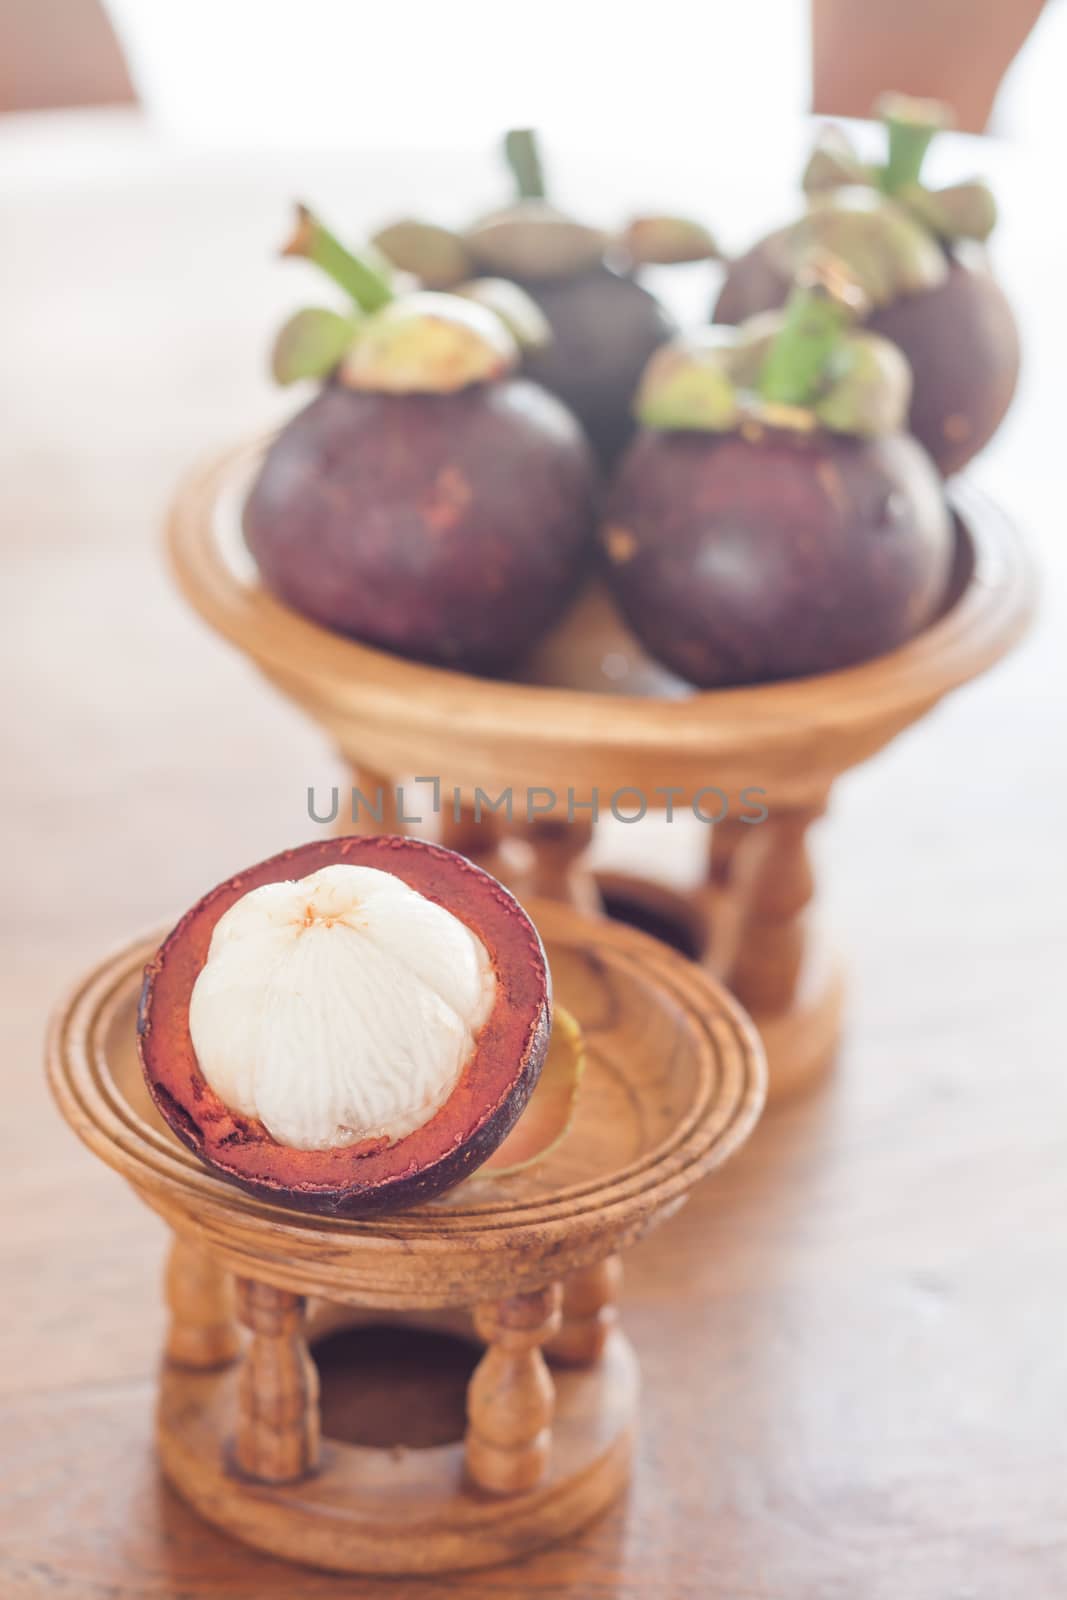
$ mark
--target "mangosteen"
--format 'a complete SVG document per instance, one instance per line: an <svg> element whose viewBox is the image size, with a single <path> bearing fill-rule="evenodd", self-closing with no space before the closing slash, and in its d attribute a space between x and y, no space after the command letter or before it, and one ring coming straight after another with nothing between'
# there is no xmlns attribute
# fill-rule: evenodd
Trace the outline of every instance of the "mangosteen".
<svg viewBox="0 0 1067 1600"><path fill-rule="evenodd" d="M652 353L676 331L676 324L658 300L634 276L639 266L707 260L719 256L714 240L703 224L681 217L654 215L637 218L616 236L567 216L547 201L542 167L532 130L512 130L505 139L505 153L516 182L517 203L481 219L461 233L407 218L376 234L374 244L394 265L415 275L428 287L454 287L478 271L518 283L545 314L553 336L549 342L526 350L523 370L566 402L582 422L602 462L611 464L633 433L631 402L640 375Z"/></svg>
<svg viewBox="0 0 1067 1600"><path fill-rule="evenodd" d="M887 129L888 159L881 167L864 163L840 130L828 129L820 138L803 177L810 208L804 218L767 236L731 264L713 313L715 322L732 324L785 302L798 263L812 246L826 247L846 261L863 285L871 302L869 328L896 343L910 361L914 383L909 426L946 476L964 466L993 436L1008 410L1016 388L1020 362L1019 335L1011 307L990 270L985 245L996 223L996 204L986 184L975 180L934 190L920 182L922 162L935 132L949 121L947 110L936 102L913 101L897 95L884 97L877 108Z"/></svg>
<svg viewBox="0 0 1067 1600"><path fill-rule="evenodd" d="M479 672L499 672L524 653L564 607L583 576L592 549L597 472L581 427L559 400L528 378L516 376L521 341L548 336L542 316L516 286L473 283L464 295L425 291L397 295L373 262L350 253L305 209L287 252L306 256L327 270L353 298L348 312L309 308L293 316L275 345L274 372L282 383L308 377L324 379L319 394L280 431L267 453L244 508L244 533L266 585L292 607L330 628L388 650L444 666Z"/></svg>
<svg viewBox="0 0 1067 1600"><path fill-rule="evenodd" d="M951 524L938 472L922 446L903 431L911 386L906 362L896 345L852 324L866 307L857 286L825 257L807 264L784 312L766 313L734 329L708 328L666 347L652 359L639 391L637 413L644 426L621 463L610 493L602 537L612 588L629 623L651 654L691 684L710 689L832 672L895 648L932 620L949 581L953 545Z"/></svg>
<svg viewBox="0 0 1067 1600"><path fill-rule="evenodd" d="M524 1107L545 1060L550 1030L550 983L541 941L525 912L497 881L456 853L406 837L322 840L273 857L211 890L183 917L146 968L138 1026L140 1059L154 1103L179 1138L219 1175L260 1197L303 1210L353 1216L385 1211L427 1199L459 1181L497 1150Z"/></svg>

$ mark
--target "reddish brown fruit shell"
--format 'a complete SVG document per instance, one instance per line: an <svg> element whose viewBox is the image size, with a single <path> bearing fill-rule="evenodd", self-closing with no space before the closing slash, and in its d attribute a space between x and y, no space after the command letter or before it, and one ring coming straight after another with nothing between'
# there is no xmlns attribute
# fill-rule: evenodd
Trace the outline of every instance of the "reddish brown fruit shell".
<svg viewBox="0 0 1067 1600"><path fill-rule="evenodd" d="M523 1109L541 1071L550 1035L551 983L541 942L525 911L495 879L454 852L409 838L351 838L322 840L279 854L215 887L183 917L146 968L138 1022L138 1047L146 1082L160 1112L179 1138L220 1175L265 1199L304 1210L353 1216L395 1209L425 1200L460 1181L498 1147ZM189 1030L189 1001L218 920L241 896L264 884L299 878L338 862L374 867L392 874L463 921L488 949L497 980L496 1000L459 1081L445 1105L425 1125L388 1146L382 1139L330 1150L305 1151L278 1144L260 1122L233 1113L212 1090L200 1071Z"/></svg>

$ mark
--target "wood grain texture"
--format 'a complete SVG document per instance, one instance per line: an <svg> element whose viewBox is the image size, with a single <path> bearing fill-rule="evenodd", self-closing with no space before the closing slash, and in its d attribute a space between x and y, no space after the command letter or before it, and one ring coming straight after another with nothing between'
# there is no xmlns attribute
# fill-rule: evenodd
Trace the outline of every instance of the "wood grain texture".
<svg viewBox="0 0 1067 1600"><path fill-rule="evenodd" d="M254 1280L238 1279L237 1294L239 1317L250 1335L239 1375L233 1455L238 1470L258 1482L285 1484L297 1481L314 1471L319 1463L320 1435L318 1406L319 1378L310 1356L305 1329L305 1297Z"/></svg>
<svg viewBox="0 0 1067 1600"><path fill-rule="evenodd" d="M622 1264L618 1255L610 1255L591 1267L572 1275L564 1285L560 1328L547 1340L545 1348L553 1361L571 1365L587 1365L599 1359L610 1335L618 1323L618 1299L622 1282Z"/></svg>
<svg viewBox="0 0 1067 1600"><path fill-rule="evenodd" d="M158 1421L159 1450L167 1477L203 1519L256 1548L302 1565L288 1568L289 1585L313 1581L307 1565L361 1575L348 1583L368 1583L367 1574L422 1575L510 1563L581 1528L620 1497L631 1471L638 1389L636 1359L625 1337L615 1332L596 1367L562 1372L552 1380L539 1357L528 1351L490 1351L477 1369L484 1377L475 1401L480 1410L504 1408L494 1442L475 1435L473 1457L461 1441L427 1448L371 1448L324 1441L317 1471L290 1483L250 1482L233 1473L219 1444L237 1402L238 1382L233 1372L191 1373L169 1368L162 1376ZM485 1490L471 1481L471 1465L493 1479ZM527 1440L523 1430L535 1424L538 1430Z"/></svg>
<svg viewBox="0 0 1067 1600"><path fill-rule="evenodd" d="M1027 378L1012 420L977 471L1034 538L1043 574L1042 617L1023 649L836 788L832 824L811 830L826 912L849 959L851 1003L838 1074L764 1122L747 1149L626 1258L625 1328L641 1359L645 1393L632 1485L625 1499L582 1533L518 1564L450 1578L352 1581L261 1557L208 1527L161 1481L151 1417L166 1316L160 1289L167 1229L62 1126L38 1068L45 1018L59 991L102 950L171 918L234 867L313 835L305 789L349 781L309 718L274 694L179 601L162 569L155 535L168 493L196 456L290 409L265 378L265 331L306 292L269 256L290 197L311 187L323 210L356 223L387 214L403 182L443 216L473 215L495 193L492 162L439 150L404 159L212 156L157 149L145 131L0 127L0 227L18 246L8 255L0 474L7 570L0 594L6 894L0 960L0 1249L7 1314L0 1319L0 1594L7 1600L719 1600L1059 1600L1067 1572L1063 1275L1067 1238L1062 979L1067 960L1062 683L1067 672L1067 546L1062 533L1062 372L1067 241L1048 195L1060 192L1059 152L962 149L951 177L989 169L1006 208L996 258L1023 318ZM738 246L783 210L811 134L799 128L792 155L767 139L716 171L714 206ZM639 194L659 195L664 155L570 171L567 201L620 217ZM690 843L680 828L606 829L597 864L691 877ZM679 210L709 205L707 149L671 152ZM693 310L711 298L700 275Z"/></svg>
<svg viewBox="0 0 1067 1600"><path fill-rule="evenodd" d="M476 1485L489 1493L509 1495L536 1487L542 1481L550 1459L555 1390L541 1347L560 1330L562 1293L560 1284L477 1307L474 1326L487 1348L472 1378L468 1395L469 1420L466 1441L466 1469Z"/></svg>
<svg viewBox="0 0 1067 1600"><path fill-rule="evenodd" d="M177 1236L169 1249L164 1292L171 1315L165 1347L166 1358L177 1365L201 1369L226 1365L236 1357L240 1345L233 1280L209 1255Z"/></svg>
<svg viewBox="0 0 1067 1600"><path fill-rule="evenodd" d="M818 811L796 809L774 813L732 852L731 886L741 906L732 957L726 973L730 988L747 1008L762 1016L776 1016L788 1010L797 991L807 947L807 916L816 889L807 844L807 832Z"/></svg>

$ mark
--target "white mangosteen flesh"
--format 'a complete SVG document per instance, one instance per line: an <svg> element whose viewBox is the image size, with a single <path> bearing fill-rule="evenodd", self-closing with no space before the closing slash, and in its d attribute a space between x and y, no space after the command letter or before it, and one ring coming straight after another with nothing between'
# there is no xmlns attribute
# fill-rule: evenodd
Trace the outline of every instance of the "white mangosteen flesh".
<svg viewBox="0 0 1067 1600"><path fill-rule="evenodd" d="M189 1015L191 1037L201 1073L227 1109L259 1121L277 1142L301 1150L331 1149L371 1139L394 1142L424 1125L447 1100L473 1051L475 1037L492 1010L497 985L493 964L483 943L462 921L387 871L336 863L299 880L266 884L241 897L219 920L192 992Z"/></svg>

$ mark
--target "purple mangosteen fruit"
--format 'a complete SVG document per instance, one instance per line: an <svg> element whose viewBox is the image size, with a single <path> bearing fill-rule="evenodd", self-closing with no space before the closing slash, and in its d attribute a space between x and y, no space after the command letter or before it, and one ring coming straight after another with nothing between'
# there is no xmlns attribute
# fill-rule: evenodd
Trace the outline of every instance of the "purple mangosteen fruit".
<svg viewBox="0 0 1067 1600"><path fill-rule="evenodd" d="M472 285L465 296L424 290L396 296L373 263L349 252L305 209L287 251L308 257L327 270L351 295L354 307L346 314L314 309L295 314L275 345L274 370L281 382L313 376L324 380L318 395L283 428L269 449L244 506L244 534L267 586L294 609L335 630L396 653L460 670L497 673L521 656L564 608L581 581L592 550L596 471L580 425L557 398L517 372L521 340L542 336L543 319L514 286Z"/></svg>
<svg viewBox="0 0 1067 1600"><path fill-rule="evenodd" d="M953 546L951 523L938 472L922 446L903 431L911 388L906 362L895 345L851 324L864 305L855 285L824 257L806 266L784 312L765 313L736 329L707 328L656 353L643 379L636 406L642 429L622 460L610 491L602 538L611 585L622 612L649 652L690 684L709 690L831 672L891 650L918 632L937 613L948 584Z"/></svg>
<svg viewBox="0 0 1067 1600"><path fill-rule="evenodd" d="M906 355L914 377L909 426L945 475L957 471L984 447L1002 422L1016 389L1020 362L1019 335L1011 307L990 270L984 246L996 222L996 206L988 187L977 180L934 190L920 181L923 158L936 131L947 123L947 111L936 103L887 96L879 106L888 136L888 161L881 167L863 163L839 129L825 130L803 176L810 208L802 219L765 237L730 265L713 314L715 322L732 324L785 303L798 263L813 246L830 249L848 264L869 294L869 329L893 341Z"/></svg>
<svg viewBox="0 0 1067 1600"><path fill-rule="evenodd" d="M483 218L461 233L411 219L394 223L376 235L373 243L394 265L415 275L425 286L455 288L478 271L517 284L539 306L551 330L551 339L524 352L524 372L561 398L578 415L603 463L612 462L634 433L631 403L639 377L652 353L678 330L662 304L634 276L641 266L706 260L719 255L708 229L691 219L661 215L639 217L616 236L569 217L547 201L542 168L533 132L513 129L505 139L505 151L515 179L518 198L514 205Z"/></svg>

